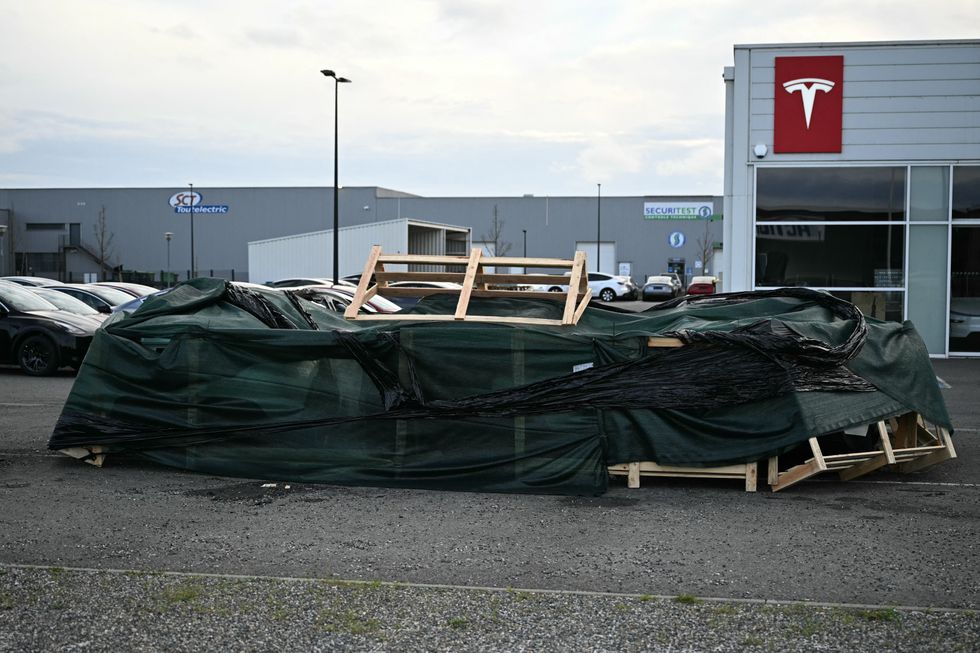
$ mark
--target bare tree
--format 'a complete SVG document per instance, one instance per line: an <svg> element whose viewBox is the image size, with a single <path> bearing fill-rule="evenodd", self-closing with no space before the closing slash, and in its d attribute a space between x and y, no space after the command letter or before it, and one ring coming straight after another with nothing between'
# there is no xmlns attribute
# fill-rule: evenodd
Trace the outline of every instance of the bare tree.
<svg viewBox="0 0 980 653"><path fill-rule="evenodd" d="M97 259L100 266L101 276L104 281L106 277L106 265L113 252L112 243L114 235L107 227L105 206L103 205L100 210L98 219L93 228L95 238Z"/></svg>
<svg viewBox="0 0 980 653"><path fill-rule="evenodd" d="M702 263L702 272L707 275L709 272L709 268L714 252L714 241L710 232L711 218L706 218L704 233L697 239L698 255Z"/></svg>
<svg viewBox="0 0 980 653"><path fill-rule="evenodd" d="M498 213L497 206L495 203L491 225L491 232L480 236L481 240L486 243L493 243L494 249L492 256L505 256L511 249L511 243L500 240L505 222L498 218Z"/></svg>

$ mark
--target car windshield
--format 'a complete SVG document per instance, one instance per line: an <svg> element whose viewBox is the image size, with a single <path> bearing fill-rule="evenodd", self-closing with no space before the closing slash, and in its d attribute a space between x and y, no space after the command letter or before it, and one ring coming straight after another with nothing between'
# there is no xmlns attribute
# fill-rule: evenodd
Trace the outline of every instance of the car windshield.
<svg viewBox="0 0 980 653"><path fill-rule="evenodd" d="M133 296L120 290L103 286L88 285L83 287L84 290L88 291L106 301L113 306L125 303L132 300Z"/></svg>
<svg viewBox="0 0 980 653"><path fill-rule="evenodd" d="M60 309L74 314L83 315L100 315L98 311L79 300L64 293L39 287L31 291Z"/></svg>
<svg viewBox="0 0 980 653"><path fill-rule="evenodd" d="M20 311L44 311L59 310L55 305L47 301L31 291L14 286L5 286L0 289L0 301L9 308Z"/></svg>

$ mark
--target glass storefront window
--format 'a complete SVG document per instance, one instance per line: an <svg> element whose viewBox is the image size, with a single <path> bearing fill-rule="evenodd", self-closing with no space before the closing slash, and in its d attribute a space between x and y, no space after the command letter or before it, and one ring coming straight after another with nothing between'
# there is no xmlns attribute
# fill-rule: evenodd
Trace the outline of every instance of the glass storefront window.
<svg viewBox="0 0 980 653"><path fill-rule="evenodd" d="M756 221L905 221L905 210L906 167L776 168L761 167L757 169L756 208Z"/></svg>
<svg viewBox="0 0 980 653"><path fill-rule="evenodd" d="M952 215L953 219L980 219L980 166L956 166L953 170L953 186Z"/></svg>
<svg viewBox="0 0 980 653"><path fill-rule="evenodd" d="M756 286L808 286L826 288L872 288L879 287L900 288L904 286L904 225L756 225Z"/></svg>

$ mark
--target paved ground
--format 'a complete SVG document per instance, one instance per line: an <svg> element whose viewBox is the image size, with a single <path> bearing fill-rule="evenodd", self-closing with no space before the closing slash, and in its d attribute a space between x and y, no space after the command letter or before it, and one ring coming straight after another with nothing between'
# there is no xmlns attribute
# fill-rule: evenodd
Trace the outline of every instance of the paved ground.
<svg viewBox="0 0 980 653"><path fill-rule="evenodd" d="M74 378L30 379L11 369L0 369L0 651L84 648L88 650L920 650L980 650L980 528L980 394L980 361L935 361L954 420L959 458L912 477L880 472L857 481L812 480L778 494L741 492L739 482L656 480L635 491L617 484L599 498L520 496L278 484L196 475L115 457L102 470L47 452L44 446ZM762 605L751 601L807 601L807 606Z"/></svg>

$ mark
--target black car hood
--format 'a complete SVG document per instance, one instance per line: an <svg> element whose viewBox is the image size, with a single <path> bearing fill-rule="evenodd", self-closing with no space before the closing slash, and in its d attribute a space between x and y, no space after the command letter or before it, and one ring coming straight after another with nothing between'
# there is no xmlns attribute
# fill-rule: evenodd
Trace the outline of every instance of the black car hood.
<svg viewBox="0 0 980 653"><path fill-rule="evenodd" d="M100 324L85 316L76 315L70 312L57 310L57 311L42 310L40 311L24 311L23 315L53 320L74 326L85 331L88 335L92 335Z"/></svg>

